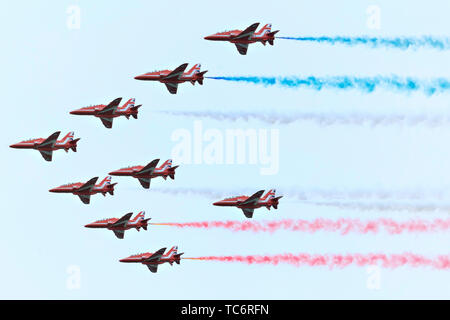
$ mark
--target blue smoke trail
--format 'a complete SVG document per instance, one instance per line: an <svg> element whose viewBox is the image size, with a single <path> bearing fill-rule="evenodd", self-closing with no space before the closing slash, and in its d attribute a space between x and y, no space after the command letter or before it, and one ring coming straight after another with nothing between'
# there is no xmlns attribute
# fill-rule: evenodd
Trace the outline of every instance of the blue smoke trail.
<svg viewBox="0 0 450 320"><path fill-rule="evenodd" d="M279 39L283 39L324 43L333 44L342 44L350 46L359 45L366 45L372 48L386 47L389 48L396 48L404 50L409 49L416 49L421 47L426 48L431 48L441 50L446 50L450 49L450 40L446 38L437 38L429 36L415 37L380 38L376 37L360 36L362 37L344 37L340 36L332 37L322 36L320 37L276 37Z"/></svg>
<svg viewBox="0 0 450 320"><path fill-rule="evenodd" d="M443 78L437 78L429 80L421 80L410 77L402 78L396 76L386 77L381 76L373 77L359 77L341 76L319 77L310 76L305 78L295 77L257 77L254 76L250 77L206 77L212 79L239 82L244 82L258 84L266 86L272 86L277 85L282 87L297 88L304 87L319 91L325 88L330 89L337 89L342 90L355 89L369 94L379 87L389 90L401 92L415 92L422 91L428 95L433 95L434 93L446 91L450 89L450 80Z"/></svg>

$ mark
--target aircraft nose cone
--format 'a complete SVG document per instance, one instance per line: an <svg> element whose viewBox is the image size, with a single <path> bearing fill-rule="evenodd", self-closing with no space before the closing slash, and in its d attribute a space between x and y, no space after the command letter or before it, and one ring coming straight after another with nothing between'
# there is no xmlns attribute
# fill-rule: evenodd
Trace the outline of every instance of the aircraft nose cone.
<svg viewBox="0 0 450 320"><path fill-rule="evenodd" d="M18 144L13 144L9 146L11 147L9 148L18 148Z"/></svg>
<svg viewBox="0 0 450 320"><path fill-rule="evenodd" d="M118 170L116 171L112 171L107 174L111 175L118 175Z"/></svg>
<svg viewBox="0 0 450 320"><path fill-rule="evenodd" d="M213 205L218 206L216 205L220 205L220 201L216 201L218 202L214 202Z"/></svg>
<svg viewBox="0 0 450 320"><path fill-rule="evenodd" d="M139 80L144 80L144 76L142 75L137 75L139 76L135 76L134 79Z"/></svg>
<svg viewBox="0 0 450 320"><path fill-rule="evenodd" d="M83 227L90 228L94 227L93 226L92 224L87 224Z"/></svg>
<svg viewBox="0 0 450 320"><path fill-rule="evenodd" d="M57 192L57 188L51 188L53 189L49 189L49 192Z"/></svg>

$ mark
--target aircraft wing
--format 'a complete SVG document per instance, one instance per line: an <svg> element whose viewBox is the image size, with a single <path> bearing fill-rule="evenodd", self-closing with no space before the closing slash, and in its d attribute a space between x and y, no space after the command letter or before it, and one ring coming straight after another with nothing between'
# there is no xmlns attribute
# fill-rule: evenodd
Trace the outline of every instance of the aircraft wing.
<svg viewBox="0 0 450 320"><path fill-rule="evenodd" d="M85 204L89 204L90 202L90 195L78 195L81 201Z"/></svg>
<svg viewBox="0 0 450 320"><path fill-rule="evenodd" d="M123 98L117 98L115 99L102 109L103 110L98 111L98 114L113 114L116 110L122 99Z"/></svg>
<svg viewBox="0 0 450 320"><path fill-rule="evenodd" d="M40 143L38 147L48 147L53 148L60 134L60 131L57 131L51 135L41 143Z"/></svg>
<svg viewBox="0 0 450 320"><path fill-rule="evenodd" d="M264 192L264 190L261 190L257 192L256 193L249 197L244 201L240 204L243 205L256 204L259 200Z"/></svg>
<svg viewBox="0 0 450 320"><path fill-rule="evenodd" d="M150 256L150 257L143 261L148 262L158 262L160 260L166 249L167 248L161 248Z"/></svg>
<svg viewBox="0 0 450 320"><path fill-rule="evenodd" d="M145 174L150 176L152 174L156 167L160 159L155 159L149 163L143 168L138 172L136 173L141 174Z"/></svg>
<svg viewBox="0 0 450 320"><path fill-rule="evenodd" d="M47 161L52 161L52 155L53 151L39 150L39 151L44 159Z"/></svg>
<svg viewBox="0 0 450 320"><path fill-rule="evenodd" d="M171 72L166 76L162 79L168 80L169 79L178 80L184 72L188 65L188 63L184 63Z"/></svg>
<svg viewBox="0 0 450 320"><path fill-rule="evenodd" d="M113 120L113 118L100 117L101 120L103 124L106 128L112 128Z"/></svg>
<svg viewBox="0 0 450 320"><path fill-rule="evenodd" d="M165 83L166 86L168 90L171 94L175 94L177 93L178 83Z"/></svg>
<svg viewBox="0 0 450 320"><path fill-rule="evenodd" d="M235 43L236 47L238 51L241 55L246 55L248 47L248 44L240 43Z"/></svg>
<svg viewBox="0 0 450 320"><path fill-rule="evenodd" d="M158 266L156 263L155 265L147 264L148 269L153 273L156 273L157 271Z"/></svg>
<svg viewBox="0 0 450 320"><path fill-rule="evenodd" d="M94 177L77 189L77 191L91 191L98 179L98 177Z"/></svg>
<svg viewBox="0 0 450 320"><path fill-rule="evenodd" d="M117 238L122 239L124 238L124 232L125 234L124 230L113 230L113 231Z"/></svg>
<svg viewBox="0 0 450 320"><path fill-rule="evenodd" d="M150 188L150 183L151 179L149 178L138 178L139 181L143 188L148 189Z"/></svg>
<svg viewBox="0 0 450 320"><path fill-rule="evenodd" d="M259 25L259 23L254 23L239 34L236 36L232 38L235 39L244 39L248 40L251 38L258 27Z"/></svg>
<svg viewBox="0 0 450 320"><path fill-rule="evenodd" d="M113 222L112 227L125 227L127 224L133 213L131 212L124 215L124 216L119 219L114 223Z"/></svg>
<svg viewBox="0 0 450 320"><path fill-rule="evenodd" d="M254 210L255 209L249 208L243 208L242 210L244 214L247 218L252 218Z"/></svg>

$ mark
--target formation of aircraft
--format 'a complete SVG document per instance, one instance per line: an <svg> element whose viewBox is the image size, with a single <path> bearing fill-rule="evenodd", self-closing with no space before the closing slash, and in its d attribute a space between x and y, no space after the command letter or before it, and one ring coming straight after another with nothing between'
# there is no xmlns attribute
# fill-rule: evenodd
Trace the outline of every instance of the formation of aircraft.
<svg viewBox="0 0 450 320"><path fill-rule="evenodd" d="M89 224L84 225L87 228L104 228L110 230L112 230L117 238L123 239L125 231L134 228L138 231L142 228L147 231L148 222L151 218L145 219L145 211L140 211L132 220L131 218L133 214L132 212L126 214L120 218L110 218L99 220Z"/></svg>
<svg viewBox="0 0 450 320"><path fill-rule="evenodd" d="M157 251L153 253L146 253L136 254L119 260L120 262L129 263L140 263L146 265L152 273L156 273L159 265L164 263L168 263L172 266L174 262L180 265L180 257L184 253L177 253L178 247L174 246L164 255L166 248L162 248Z"/></svg>
<svg viewBox="0 0 450 320"><path fill-rule="evenodd" d="M189 82L193 85L197 82L201 85L203 85L204 75L207 71L200 72L201 66L202 65L198 64L194 65L188 72L184 72L188 65L188 63L184 63L172 71L173 70L162 70L150 72L135 77L133 78L137 80L150 81L158 81L165 84L168 90L172 94L177 94L178 83Z"/></svg>
<svg viewBox="0 0 450 320"><path fill-rule="evenodd" d="M77 115L89 115L97 117L102 121L103 125L107 128L112 128L113 123L113 119L117 117L123 116L129 119L131 116L136 119L138 118L138 110L142 105L135 106L135 99L133 98L129 99L124 105L120 107L119 105L122 99L123 98L116 98L107 105L95 105L81 108L70 112L70 114Z"/></svg>
<svg viewBox="0 0 450 320"><path fill-rule="evenodd" d="M152 178L162 177L166 180L169 176L173 181L175 178L175 171L179 166L172 167L172 162L171 158L166 161L159 167L157 167L158 163L160 159L155 159L149 163L145 166L132 166L113 171L108 174L118 176L130 176L138 179L144 189L150 189L150 183Z"/></svg>
<svg viewBox="0 0 450 320"><path fill-rule="evenodd" d="M79 182L66 184L55 188L50 189L49 191L55 193L71 193L78 196L84 204L90 204L90 196L95 194L100 193L104 196L108 193L113 196L114 192L114 187L117 183L111 184L111 178L112 177L108 176L96 185L98 178L99 177L95 177L84 183Z"/></svg>
<svg viewBox="0 0 450 320"><path fill-rule="evenodd" d="M62 140L57 140L60 134L60 131L57 131L45 139L43 138L39 138L26 140L15 144L10 145L11 148L22 149L31 149L38 150L46 161L52 161L53 151L63 149L67 152L71 149L72 151L77 152L77 143L81 138L74 139L74 132L69 132Z"/></svg>
<svg viewBox="0 0 450 320"><path fill-rule="evenodd" d="M227 198L213 203L213 205L218 206L233 206L242 209L243 213L248 218L253 218L254 209L265 207L269 210L272 207L276 209L278 208L279 200L282 196L275 197L276 191L277 190L273 189L264 194L264 190L259 191L250 196L245 196L245 195Z"/></svg>
<svg viewBox="0 0 450 320"><path fill-rule="evenodd" d="M243 31L239 30L233 30L222 32L216 33L212 35L203 38L207 40L218 41L227 41L235 44L238 51L241 55L247 55L248 45L252 43L260 42L265 46L267 42L271 45L275 44L274 43L275 35L279 30L271 32L271 24L267 24L257 32L256 31L260 23L254 23Z"/></svg>
<svg viewBox="0 0 450 320"><path fill-rule="evenodd" d="M247 54L249 44L258 42L273 45L277 31L271 31L271 24L267 24L258 31L259 23L255 23L244 30L234 30L218 33L205 37L206 40L219 41L227 41L235 44L238 51L242 56ZM185 63L172 70L163 70L150 72L137 76L133 79L147 81L158 81L165 84L170 94L176 94L180 83L189 82L194 86L196 82L202 85L207 71L201 71L201 64L195 64L189 71L185 72L189 64ZM106 105L94 105L70 111L74 115L88 115L100 118L105 128L112 128L114 118L122 116L128 119L132 117L138 120L138 109L143 105L135 105L135 99L131 98L124 104L120 106L122 98L117 98ZM69 132L63 139L59 140L60 130L45 138L31 139L10 145L11 148L38 150L46 161L52 161L53 151L60 149L77 152L77 143L81 138L74 139L74 132ZM160 159L156 159L144 166L133 166L110 172L109 175L120 176L130 176L138 179L144 189L149 189L152 178L161 177L175 179L175 171L179 166L172 167L172 159L165 161L161 166L157 167ZM250 196L240 196L229 198L212 203L216 206L234 206L240 208L248 219L253 217L254 209L262 207L277 209L281 196L275 197L275 190L270 190L265 194L263 189ZM48 190L54 193L71 193L78 196L84 204L90 204L90 196L98 193L114 195L114 188L117 183L111 183L111 176L108 176L97 185L98 176L84 183L80 182L67 184ZM150 218L145 219L145 212L141 211L134 218L132 211L119 218L110 218L99 220L85 225L86 228L100 228L113 231L117 238L124 239L125 231L133 228L138 231L142 229L147 230ZM178 253L178 247L174 246L165 254L166 248L162 248L154 253L149 252L130 256L118 261L128 263L140 263L146 265L152 273L156 273L159 265L164 263L179 264L183 253Z"/></svg>

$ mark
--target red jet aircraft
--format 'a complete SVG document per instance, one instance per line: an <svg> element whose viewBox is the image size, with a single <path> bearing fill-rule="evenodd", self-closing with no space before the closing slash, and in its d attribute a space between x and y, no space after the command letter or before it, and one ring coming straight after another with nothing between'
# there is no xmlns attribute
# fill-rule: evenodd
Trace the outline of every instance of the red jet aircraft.
<svg viewBox="0 0 450 320"><path fill-rule="evenodd" d="M145 189L149 189L151 180L153 178L161 176L166 180L168 176L174 180L175 178L175 171L179 166L172 167L172 160L170 159L163 163L160 167L156 167L160 159L156 159L151 162L145 166L132 166L113 171L108 174L118 176L131 176L138 179L141 184Z"/></svg>
<svg viewBox="0 0 450 320"><path fill-rule="evenodd" d="M85 225L86 228L105 228L113 231L117 238L123 239L125 231L129 229L134 228L139 232L141 227L145 230L147 230L148 222L151 218L145 219L145 212L141 210L134 218L130 220L130 219L133 214L132 212L126 214L120 218L110 218L101 220Z"/></svg>
<svg viewBox="0 0 450 320"><path fill-rule="evenodd" d="M132 116L133 118L138 119L138 108L143 105L139 105L135 106L135 99L133 98L129 99L122 107L119 107L122 98L117 98L107 105L98 105L90 106L75 110L70 112L70 114L77 115L91 115L100 118L103 124L107 128L112 128L113 123L113 119L120 116L125 116L128 120Z"/></svg>
<svg viewBox="0 0 450 320"><path fill-rule="evenodd" d="M156 273L159 264L168 263L172 266L174 262L180 265L180 256L184 253L177 253L178 246L174 246L164 255L166 248L162 248L154 253L145 253L133 255L129 257L119 260L120 262L135 263L141 263L147 266L152 273Z"/></svg>
<svg viewBox="0 0 450 320"><path fill-rule="evenodd" d="M105 197L107 192L112 195L114 194L114 187L117 183L111 184L111 177L107 176L100 184L96 185L98 177L94 177L85 183L77 182L79 183L71 183L54 188L49 190L50 192L59 193L71 193L78 196L84 204L90 204L90 196L97 193L102 193Z"/></svg>
<svg viewBox="0 0 450 320"><path fill-rule="evenodd" d="M10 145L11 148L24 149L33 149L38 150L46 161L52 161L52 155L54 150L64 149L67 153L70 148L75 152L77 151L77 143L81 138L74 139L74 132L70 132L61 140L57 140L60 134L60 130L51 135L46 139L40 138L27 140L14 144Z"/></svg>
<svg viewBox="0 0 450 320"><path fill-rule="evenodd" d="M244 195L245 196L240 196L227 198L223 200L213 203L213 205L218 206L234 206L239 208L243 210L244 215L248 218L252 218L254 209L262 207L266 207L269 211L271 207L278 208L279 199L283 196L275 197L275 189L269 191L262 197L260 197L264 194L264 190L261 190L249 197Z"/></svg>
<svg viewBox="0 0 450 320"><path fill-rule="evenodd" d="M188 63L184 63L172 71L170 70L163 70L146 73L142 75L137 76L133 79L139 80L150 81L158 81L165 84L168 90L172 95L177 93L178 84L189 81L193 86L197 82L201 85L203 85L204 75L207 71L200 72L201 65L199 64L194 65L188 72L184 72L187 67Z"/></svg>
<svg viewBox="0 0 450 320"><path fill-rule="evenodd" d="M271 24L267 24L259 31L255 33L256 30L260 23L254 23L243 31L239 30L234 30L217 33L203 38L207 40L218 41L227 41L235 44L238 51L241 55L246 55L249 43L261 42L265 46L267 41L271 46L274 43L275 35L279 30L271 32Z"/></svg>

